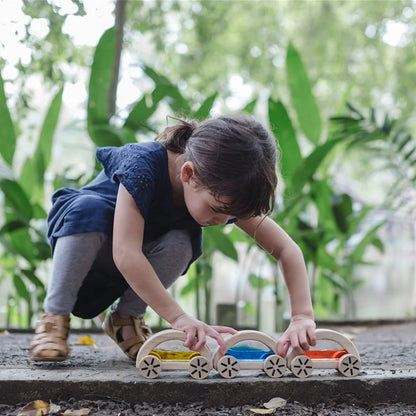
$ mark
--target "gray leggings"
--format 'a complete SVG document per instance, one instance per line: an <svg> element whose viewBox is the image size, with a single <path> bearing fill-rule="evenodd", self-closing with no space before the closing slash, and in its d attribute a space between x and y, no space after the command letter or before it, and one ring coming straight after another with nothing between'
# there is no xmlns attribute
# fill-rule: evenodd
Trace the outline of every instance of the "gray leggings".
<svg viewBox="0 0 416 416"><path fill-rule="evenodd" d="M52 273L44 305L45 310L54 314L65 315L73 314L85 318L92 318L113 304L115 299L120 298L116 307L121 313L137 317L145 316L147 306L142 300L128 285L114 263L112 255L112 242L110 237L101 232L89 232L66 236L58 238L54 250ZM192 248L190 234L185 230L172 230L156 240L143 245L143 252L151 264L163 285L167 288L185 271L192 257Z"/></svg>

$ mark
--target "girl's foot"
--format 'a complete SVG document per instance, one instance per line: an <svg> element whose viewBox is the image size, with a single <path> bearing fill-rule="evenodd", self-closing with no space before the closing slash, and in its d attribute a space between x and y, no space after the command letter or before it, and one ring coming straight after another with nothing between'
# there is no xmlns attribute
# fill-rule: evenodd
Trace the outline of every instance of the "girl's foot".
<svg viewBox="0 0 416 416"><path fill-rule="evenodd" d="M69 354L69 350L67 340L69 334L70 324L70 316L58 315L49 312L45 312L41 319L41 321L37 323L34 337L31 344L31 348L30 352L32 360L37 361L47 361L58 362L66 360Z"/></svg>
<svg viewBox="0 0 416 416"><path fill-rule="evenodd" d="M149 327L147 327L143 318L137 318L127 315L123 315L118 311L117 311L107 313L104 321L102 327L105 333L111 337L128 357L134 360L136 359L138 352L145 341L150 337L152 333Z"/></svg>

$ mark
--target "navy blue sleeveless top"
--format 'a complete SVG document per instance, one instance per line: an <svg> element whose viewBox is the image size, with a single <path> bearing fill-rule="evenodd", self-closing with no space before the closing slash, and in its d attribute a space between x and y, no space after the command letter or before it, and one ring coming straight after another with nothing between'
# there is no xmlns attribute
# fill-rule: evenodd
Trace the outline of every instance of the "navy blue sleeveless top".
<svg viewBox="0 0 416 416"><path fill-rule="evenodd" d="M86 186L78 190L69 188L63 188L56 191L52 197L52 207L48 216L48 238L53 252L57 237L73 234L96 231L105 233L112 237L114 213L119 184L120 182L132 196L145 221L144 238L144 243L154 240L172 229L186 229L190 232L193 249L193 256L191 263L199 257L202 251L201 246L201 227L191 216L185 206L179 208L173 204L173 197L168 168L168 159L166 150L160 143L152 142L126 144L121 147L108 147L98 148L96 152L97 161L103 166L103 171L91 182Z"/></svg>

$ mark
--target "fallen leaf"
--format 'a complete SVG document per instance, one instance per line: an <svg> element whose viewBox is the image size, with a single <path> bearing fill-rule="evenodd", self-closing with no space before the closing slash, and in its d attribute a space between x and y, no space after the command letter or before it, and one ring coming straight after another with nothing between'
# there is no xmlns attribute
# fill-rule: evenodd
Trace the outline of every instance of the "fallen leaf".
<svg viewBox="0 0 416 416"><path fill-rule="evenodd" d="M76 344L81 345L91 345L96 346L96 342L88 336L85 336L81 338L76 342Z"/></svg>
<svg viewBox="0 0 416 416"><path fill-rule="evenodd" d="M274 397L269 401L263 404L265 408L269 409L274 408L272 409L282 408L286 406L287 400L284 399L279 397Z"/></svg>
<svg viewBox="0 0 416 416"><path fill-rule="evenodd" d="M40 400L36 400L26 404L20 411L17 416L41 416L46 415L50 413L56 413L60 411L60 406L55 405L52 403L48 403L44 401Z"/></svg>
<svg viewBox="0 0 416 416"><path fill-rule="evenodd" d="M91 410L87 408L80 408L82 409L75 410L71 410L67 409L64 413L61 414L64 416L86 416L90 414Z"/></svg>
<svg viewBox="0 0 416 416"><path fill-rule="evenodd" d="M0 330L0 335L9 335L10 333L6 330L2 330L1 332Z"/></svg>
<svg viewBox="0 0 416 416"><path fill-rule="evenodd" d="M251 408L250 411L256 414L269 414L273 413L275 409L274 408L270 409L261 409Z"/></svg>

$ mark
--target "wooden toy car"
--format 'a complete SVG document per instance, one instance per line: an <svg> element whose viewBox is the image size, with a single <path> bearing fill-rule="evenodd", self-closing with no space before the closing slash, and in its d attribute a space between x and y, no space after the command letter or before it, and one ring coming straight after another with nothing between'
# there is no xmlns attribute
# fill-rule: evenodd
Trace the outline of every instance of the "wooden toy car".
<svg viewBox="0 0 416 416"><path fill-rule="evenodd" d="M183 343L186 339L186 333L177 330L169 329L155 334L146 341L141 348L137 356L136 362L136 366L140 371L141 375L146 378L157 378L162 370L187 370L192 377L196 379L203 379L207 377L212 368L212 360L209 348L205 345L199 352L187 351L173 351L158 349L154 349L161 344L170 341L180 341Z"/></svg>
<svg viewBox="0 0 416 416"><path fill-rule="evenodd" d="M223 378L231 378L236 377L240 370L262 370L270 377L276 378L283 376L287 368L285 359L276 353L276 341L271 337L261 332L250 330L245 330L237 332L225 341L227 349L226 353L222 354L218 351L214 354L213 361L213 366ZM256 341L264 345L268 348L266 351L248 346L244 346L232 348L233 346L246 341Z"/></svg>
<svg viewBox="0 0 416 416"><path fill-rule="evenodd" d="M336 331L327 329L316 329L316 335L317 341L324 340L335 342L343 348L339 350L322 350L312 349L307 351L302 355L291 354L288 359L288 366L294 375L301 378L307 377L312 374L313 369L337 369L343 375L347 377L353 377L358 375L361 370L361 362L359 353L353 343L344 335Z"/></svg>

